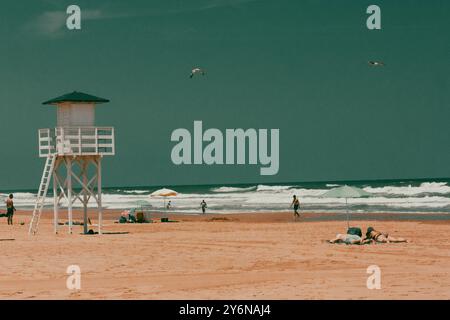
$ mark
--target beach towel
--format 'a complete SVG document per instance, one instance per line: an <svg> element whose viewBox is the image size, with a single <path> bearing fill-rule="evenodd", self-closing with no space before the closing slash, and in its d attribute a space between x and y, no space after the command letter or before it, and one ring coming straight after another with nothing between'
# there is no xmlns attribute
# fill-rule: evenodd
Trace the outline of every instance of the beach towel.
<svg viewBox="0 0 450 320"><path fill-rule="evenodd" d="M353 241L361 241L361 237L357 235L346 234L342 241L346 244L352 244ZM337 237L341 237L343 235L339 234L338 233Z"/></svg>

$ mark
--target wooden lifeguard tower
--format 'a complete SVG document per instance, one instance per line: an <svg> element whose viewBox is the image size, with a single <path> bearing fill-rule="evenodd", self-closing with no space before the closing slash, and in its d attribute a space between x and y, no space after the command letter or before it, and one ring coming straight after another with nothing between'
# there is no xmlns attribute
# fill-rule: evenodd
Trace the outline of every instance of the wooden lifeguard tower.
<svg viewBox="0 0 450 320"><path fill-rule="evenodd" d="M97 204L98 212L98 231L101 235L102 217L102 186L101 161L104 155L115 155L114 136L114 127L95 127L95 108L97 104L109 102L108 100L83 93L74 91L74 92L52 99L43 103L45 105L55 105L57 110L57 127L50 129L39 129L39 156L46 160L29 229L29 234L36 234L50 183L53 179L54 232L58 233L58 212L62 198L67 204L69 234L72 233L73 224L72 211L73 204L78 200L82 203L84 211L84 233L88 233L88 204L92 197Z"/></svg>

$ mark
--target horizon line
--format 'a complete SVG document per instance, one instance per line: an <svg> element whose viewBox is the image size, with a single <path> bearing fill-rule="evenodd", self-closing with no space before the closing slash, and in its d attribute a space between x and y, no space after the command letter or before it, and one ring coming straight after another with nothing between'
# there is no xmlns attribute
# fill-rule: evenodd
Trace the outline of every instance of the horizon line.
<svg viewBox="0 0 450 320"><path fill-rule="evenodd" d="M154 185L144 185L122 186L106 186L102 187L102 190L107 189L116 189L123 188L121 189L136 188L151 188L174 187L190 187L197 186L195 187L210 186L229 186L252 185L276 185L299 184L316 184L320 183L339 184L346 183L379 182L421 181L436 180L432 182L438 182L444 180L450 180L450 177L423 177L419 178L398 178L368 179L346 180L328 180L306 181L296 181L274 182L256 182L234 183L226 183L204 184L176 184ZM33 189L29 188L18 188L16 189L12 189L8 191L0 188L0 193L7 193L22 192L26 191L31 192L38 190L38 188Z"/></svg>

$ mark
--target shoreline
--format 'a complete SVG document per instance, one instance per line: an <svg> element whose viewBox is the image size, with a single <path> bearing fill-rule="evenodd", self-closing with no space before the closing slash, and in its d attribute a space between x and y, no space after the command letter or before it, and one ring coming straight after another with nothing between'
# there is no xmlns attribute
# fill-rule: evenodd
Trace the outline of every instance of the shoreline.
<svg viewBox="0 0 450 320"><path fill-rule="evenodd" d="M213 219L230 221L259 222L293 222L293 212L256 212L234 213L208 213L204 214L186 213L172 213L156 212L149 214L150 219L157 220L166 216L172 219L183 221L207 221ZM350 222L363 221L437 221L450 222L450 213L396 213L375 212L371 213L350 213ZM345 221L347 221L347 213L336 213L324 212L320 213L312 212L300 212L300 218L297 222ZM123 210L109 209L103 209L103 219L111 221L118 220ZM28 220L31 218L32 210L19 210L14 215L15 219ZM73 220L82 220L83 211L79 209L73 209ZM53 219L53 211L47 209L42 212L41 219ZM67 209L60 209L59 214L59 221L67 221ZM94 222L97 218L97 212L93 209L88 210L88 215Z"/></svg>

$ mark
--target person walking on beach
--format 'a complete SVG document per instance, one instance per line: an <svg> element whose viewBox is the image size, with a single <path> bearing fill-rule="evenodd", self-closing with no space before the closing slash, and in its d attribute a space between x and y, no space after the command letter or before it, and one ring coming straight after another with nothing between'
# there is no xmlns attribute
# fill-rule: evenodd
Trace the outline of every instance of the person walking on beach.
<svg viewBox="0 0 450 320"><path fill-rule="evenodd" d="M13 194L10 194L6 201L7 215L7 219L8 225L13 225L13 216L16 209L14 206L13 199Z"/></svg>
<svg viewBox="0 0 450 320"><path fill-rule="evenodd" d="M169 210L170 210L171 206L171 202L170 200L167 204L166 209Z"/></svg>
<svg viewBox="0 0 450 320"><path fill-rule="evenodd" d="M299 207L300 203L297 197L295 196L297 195L293 195L293 200L290 207L292 207L293 205L294 211L294 219L296 219L300 217L299 213L298 212Z"/></svg>
<svg viewBox="0 0 450 320"><path fill-rule="evenodd" d="M206 200L202 200L201 204L199 205L201 205L202 213L205 214L207 206L206 202L204 201Z"/></svg>

